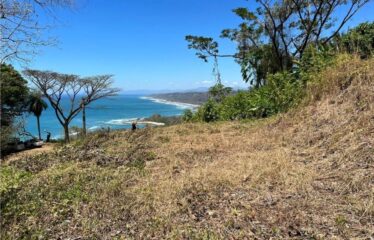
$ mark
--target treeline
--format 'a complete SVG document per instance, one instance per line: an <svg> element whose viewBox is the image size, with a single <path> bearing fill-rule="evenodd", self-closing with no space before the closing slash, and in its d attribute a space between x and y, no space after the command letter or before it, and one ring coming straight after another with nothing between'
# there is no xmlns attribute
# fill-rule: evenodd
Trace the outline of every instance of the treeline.
<svg viewBox="0 0 374 240"><path fill-rule="evenodd" d="M336 62L339 55L346 53L358 55L363 59L372 57L374 50L374 22L363 23L340 35L340 31L347 22L367 1L335 1L331 3L327 1L296 1L276 2L258 0L259 7L254 13L243 7L233 11L244 21L238 28L223 30L221 37L230 39L237 44L237 52L233 54L221 54L218 47L218 43L211 38L196 36L187 36L186 39L189 43L189 48L197 51L197 56L207 62L213 58L217 82L209 91L209 100L195 112L189 110L185 111L183 118L186 121L200 121L235 120L267 117L287 110L301 103L307 94L309 87L319 83L318 75L322 70ZM224 57L233 57L241 67L243 81L250 83L250 90L240 91L235 94L231 94L231 89L222 85L218 68L218 59ZM333 13L340 7L347 4L351 6L344 17L334 29Z"/></svg>

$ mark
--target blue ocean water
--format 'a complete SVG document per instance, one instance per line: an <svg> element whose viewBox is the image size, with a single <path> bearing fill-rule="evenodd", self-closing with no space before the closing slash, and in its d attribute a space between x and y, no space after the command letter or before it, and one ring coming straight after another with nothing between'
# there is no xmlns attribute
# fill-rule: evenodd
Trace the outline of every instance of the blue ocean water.
<svg viewBox="0 0 374 240"><path fill-rule="evenodd" d="M104 127L113 129L130 128L132 120L153 116L153 114L159 114L165 116L169 116L180 115L185 109L194 107L192 105L176 103L165 101L161 101L154 99L131 95L121 95L113 97L99 100L92 103L87 107L86 116L87 130L94 130ZM48 107L42 114L40 121L41 123L42 138L46 137L46 131L52 132L52 138L62 138L63 134L63 129L58 120L52 107ZM26 130L35 136L37 136L37 127L36 118L32 115L28 115L26 118ZM70 127L75 126L82 127L82 116L80 114L70 122ZM69 103L68 99L62 99L62 105L66 110Z"/></svg>

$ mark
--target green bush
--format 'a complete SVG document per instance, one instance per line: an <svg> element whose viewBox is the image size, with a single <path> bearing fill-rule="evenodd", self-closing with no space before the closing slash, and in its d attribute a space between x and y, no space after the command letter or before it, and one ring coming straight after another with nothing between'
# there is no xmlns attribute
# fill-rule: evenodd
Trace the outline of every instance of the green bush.
<svg viewBox="0 0 374 240"><path fill-rule="evenodd" d="M270 103L269 115L280 112L284 112L298 104L304 95L304 86L303 82L296 78L294 73L283 72L282 73L278 73L268 76L268 83L265 87L268 92L267 98Z"/></svg>
<svg viewBox="0 0 374 240"><path fill-rule="evenodd" d="M237 94L226 97L222 104L222 107L220 117L224 120L234 120L243 119L251 117L251 115L249 114L251 106L250 104L248 91L239 91Z"/></svg>
<svg viewBox="0 0 374 240"><path fill-rule="evenodd" d="M286 72L273 74L268 75L267 84L261 88L253 89L249 91L241 91L234 95L225 98L220 107L220 116L222 120L234 120L252 118L260 118L267 117L274 114L287 111L290 108L296 105L302 98L304 94L303 82L297 80L294 74Z"/></svg>
<svg viewBox="0 0 374 240"><path fill-rule="evenodd" d="M205 122L210 122L220 120L236 120L252 118L260 118L267 117L280 112L284 112L299 103L304 95L304 86L303 82L297 79L294 73L282 72L281 73L269 74L267 79L267 83L265 86L247 91L240 91L234 95L228 96L220 103L210 100L198 110L194 117Z"/></svg>
<svg viewBox="0 0 374 240"><path fill-rule="evenodd" d="M351 54L358 54L361 58L366 59L373 56L374 52L374 22L367 22L359 24L356 28L350 29L347 33L342 35L339 46L345 51Z"/></svg>
<svg viewBox="0 0 374 240"><path fill-rule="evenodd" d="M200 120L207 122L211 122L216 121L220 119L220 108L219 110L220 104L216 102L212 99L209 99L206 103L199 108L196 114L195 119Z"/></svg>
<svg viewBox="0 0 374 240"><path fill-rule="evenodd" d="M297 62L291 72L285 71L272 74L267 74L265 85L257 88L253 88L247 91L240 91L233 95L228 95L219 102L210 99L206 104L202 105L192 117L187 118L208 122L220 120L233 120L262 118L270 116L281 112L285 112L299 104L303 100L306 95L306 91L307 87L312 85L321 86L320 72L337 62L339 56L331 46L319 47L310 46L305 52L300 62Z"/></svg>
<svg viewBox="0 0 374 240"><path fill-rule="evenodd" d="M184 111L182 116L182 120L186 122L189 122L193 120L194 115L191 109L187 109L185 110Z"/></svg>

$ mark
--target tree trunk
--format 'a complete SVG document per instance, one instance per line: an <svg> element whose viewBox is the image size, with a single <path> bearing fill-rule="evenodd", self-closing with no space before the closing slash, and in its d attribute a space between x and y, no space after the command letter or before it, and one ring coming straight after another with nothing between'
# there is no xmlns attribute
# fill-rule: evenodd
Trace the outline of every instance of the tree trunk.
<svg viewBox="0 0 374 240"><path fill-rule="evenodd" d="M64 124L66 125L63 125L65 138L64 137L65 143L69 143L70 142L69 129L69 128L68 124Z"/></svg>
<svg viewBox="0 0 374 240"><path fill-rule="evenodd" d="M39 140L41 140L41 136L40 123L40 116L36 116L37 120L37 126L38 130Z"/></svg>
<svg viewBox="0 0 374 240"><path fill-rule="evenodd" d="M86 134L86 117L85 106L86 105L82 104L82 119L83 125L82 134L85 138Z"/></svg>

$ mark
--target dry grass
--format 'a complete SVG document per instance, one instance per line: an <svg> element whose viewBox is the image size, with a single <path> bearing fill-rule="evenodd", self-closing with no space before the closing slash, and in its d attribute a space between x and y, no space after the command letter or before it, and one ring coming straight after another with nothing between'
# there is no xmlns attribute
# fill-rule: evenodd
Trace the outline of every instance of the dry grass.
<svg viewBox="0 0 374 240"><path fill-rule="evenodd" d="M2 203L2 239L29 238L55 239L59 238L82 239L267 239L291 238L296 239L369 239L374 236L374 87L373 77L374 61L362 61L355 59L341 59L337 66L321 74L320 88L310 85L310 95L306 105L287 114L255 122L223 122L212 124L183 124L170 127L140 130L134 133L124 131L93 137L86 141L48 155L53 160L47 164L34 158L3 166L2 177L8 183L1 188L3 198ZM18 176L11 182L6 176ZM26 167L29 163L39 167Z"/></svg>

